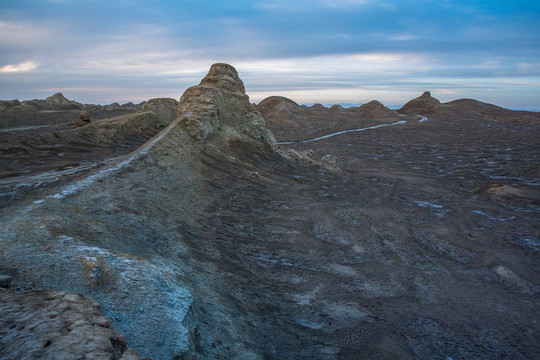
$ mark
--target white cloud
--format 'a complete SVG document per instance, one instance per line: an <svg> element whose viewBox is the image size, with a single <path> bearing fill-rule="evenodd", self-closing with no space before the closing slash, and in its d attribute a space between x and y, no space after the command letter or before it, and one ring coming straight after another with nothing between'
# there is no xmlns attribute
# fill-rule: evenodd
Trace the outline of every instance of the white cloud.
<svg viewBox="0 0 540 360"><path fill-rule="evenodd" d="M276 9L282 11L297 11L312 10L317 7L336 8L346 8L359 6L368 4L368 0L314 0L308 1L304 0L292 2L288 0L268 0L266 1L258 2L256 5L257 7L270 10Z"/></svg>
<svg viewBox="0 0 540 360"><path fill-rule="evenodd" d="M13 65L6 65L0 68L0 73L13 73L26 72L34 70L38 67L37 64L31 61L27 61L19 64Z"/></svg>
<svg viewBox="0 0 540 360"><path fill-rule="evenodd" d="M416 35L408 34L402 34L398 35L394 35L389 37L389 40L394 41L407 41L416 40L418 37Z"/></svg>
<svg viewBox="0 0 540 360"><path fill-rule="evenodd" d="M0 21L0 46L33 47L48 44L58 39L58 35L62 33L56 24L44 23L37 24L30 21Z"/></svg>

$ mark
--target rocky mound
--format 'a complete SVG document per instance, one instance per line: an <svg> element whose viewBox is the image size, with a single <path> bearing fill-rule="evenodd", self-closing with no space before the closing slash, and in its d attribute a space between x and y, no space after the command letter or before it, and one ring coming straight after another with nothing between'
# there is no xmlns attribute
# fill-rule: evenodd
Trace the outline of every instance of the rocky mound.
<svg viewBox="0 0 540 360"><path fill-rule="evenodd" d="M89 147L94 146L102 146L120 144L124 145L131 140L142 138L143 140L137 141L140 145L156 134L175 119L178 105L177 101L173 99L163 98L149 100L140 111L135 113L113 118L104 119L92 122L83 128L63 130L59 125L59 130L52 133L47 137L42 138L45 143L58 143L58 139L67 144L76 143L86 143Z"/></svg>
<svg viewBox="0 0 540 360"><path fill-rule="evenodd" d="M396 118L396 113L392 110L385 106L378 101L374 100L370 102L365 104L364 104L359 107L355 109L361 116L366 118L381 119L385 119L389 118L394 119Z"/></svg>
<svg viewBox="0 0 540 360"><path fill-rule="evenodd" d="M398 110L396 110L400 113L405 114L417 115L415 114L425 115L432 114L436 114L440 112L440 106L441 104L439 100L431 96L430 91L426 91L419 97L411 100Z"/></svg>
<svg viewBox="0 0 540 360"><path fill-rule="evenodd" d="M85 111L82 111L79 116L75 119L66 124L68 125L66 126L73 127L79 127L87 125L91 123L91 119Z"/></svg>
<svg viewBox="0 0 540 360"><path fill-rule="evenodd" d="M523 122L521 123L528 122L534 124L540 121L540 112L522 111L509 110L495 105L472 99L460 99L452 101L443 104L446 111L453 114L461 114L466 112L477 117L481 117L493 120L507 122L505 121Z"/></svg>
<svg viewBox="0 0 540 360"><path fill-rule="evenodd" d="M347 130L410 119L406 115L398 113L386 107L378 101L372 101L359 107L345 108L339 105L334 105L328 108L320 104L315 104L309 107L305 106L300 106L292 100L279 96L272 96L261 101L257 106L271 131L283 142L305 140L341 130Z"/></svg>
<svg viewBox="0 0 540 360"><path fill-rule="evenodd" d="M492 120L505 122L512 121L524 123L528 122L534 124L540 121L540 112L520 111L516 111L507 109L491 104L472 99L460 99L442 103L437 99L431 96L430 92L426 91L421 96L410 101L397 111L403 114L438 115L457 117L466 117L476 121Z"/></svg>
<svg viewBox="0 0 540 360"><path fill-rule="evenodd" d="M82 108L82 104L68 99L61 93L57 93L45 99L44 101L46 105L42 106L45 108L52 109L68 109L73 108L78 109Z"/></svg>
<svg viewBox="0 0 540 360"><path fill-rule="evenodd" d="M264 119L256 107L249 102L249 98L245 92L244 84L233 67L227 64L214 64L198 86L191 87L182 95L178 109L178 115L181 128L194 139L203 143L214 140L225 141L253 139L265 142L272 146L276 142L266 128Z"/></svg>
<svg viewBox="0 0 540 360"><path fill-rule="evenodd" d="M257 109L261 112L268 126L298 126L298 121L299 117L306 116L306 110L293 101L287 98L279 96L272 96L263 100L257 105Z"/></svg>

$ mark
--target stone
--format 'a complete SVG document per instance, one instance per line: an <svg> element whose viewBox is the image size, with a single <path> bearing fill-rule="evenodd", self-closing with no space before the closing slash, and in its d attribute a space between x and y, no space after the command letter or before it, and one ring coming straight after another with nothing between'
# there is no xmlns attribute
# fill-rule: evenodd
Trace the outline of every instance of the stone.
<svg viewBox="0 0 540 360"><path fill-rule="evenodd" d="M338 159L335 155L331 154L325 154L321 159L321 165L327 168L332 169L337 169L338 167Z"/></svg>

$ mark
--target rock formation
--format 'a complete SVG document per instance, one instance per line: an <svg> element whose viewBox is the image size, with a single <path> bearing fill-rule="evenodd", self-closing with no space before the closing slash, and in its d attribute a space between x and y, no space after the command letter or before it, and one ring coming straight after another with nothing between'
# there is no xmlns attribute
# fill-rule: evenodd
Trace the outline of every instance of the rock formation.
<svg viewBox="0 0 540 360"><path fill-rule="evenodd" d="M396 114L394 111L385 106L378 101L374 100L353 109L357 112L363 117L368 118L378 119L382 119L395 118Z"/></svg>
<svg viewBox="0 0 540 360"><path fill-rule="evenodd" d="M419 114L426 115L431 114L435 114L440 112L440 102L437 98L432 97L430 91L426 91L419 97L411 100L397 111L404 114L413 114L411 115Z"/></svg>
<svg viewBox="0 0 540 360"><path fill-rule="evenodd" d="M87 125L92 122L86 111L81 111L79 117L68 123L68 126L79 127Z"/></svg>
<svg viewBox="0 0 540 360"><path fill-rule="evenodd" d="M257 105L257 109L262 113L267 124L274 126L279 126L298 127L298 117L306 116L306 110L291 100L280 96L272 96L263 100Z"/></svg>
<svg viewBox="0 0 540 360"><path fill-rule="evenodd" d="M264 120L258 110L249 102L249 98L245 92L244 84L233 67L226 64L214 64L206 76L199 85L189 88L181 97L178 112L181 127L194 139L203 143L215 140L224 141L241 140L247 138L261 140L272 146L276 142L266 128Z"/></svg>

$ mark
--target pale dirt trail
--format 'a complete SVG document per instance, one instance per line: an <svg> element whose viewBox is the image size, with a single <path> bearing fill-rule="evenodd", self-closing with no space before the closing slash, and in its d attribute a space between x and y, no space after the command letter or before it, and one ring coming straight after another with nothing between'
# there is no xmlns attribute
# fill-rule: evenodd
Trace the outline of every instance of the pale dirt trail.
<svg viewBox="0 0 540 360"><path fill-rule="evenodd" d="M393 123L383 124L376 125L364 128L353 129L341 131L336 132L322 136L311 139L298 141L278 142L277 145L288 145L298 143L307 143L321 140L347 133L358 132L376 129L388 126L401 125L408 123L404 119ZM420 117L419 122L424 122L428 120L427 116L415 115Z"/></svg>

